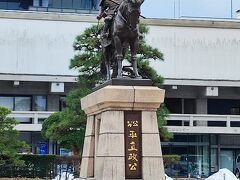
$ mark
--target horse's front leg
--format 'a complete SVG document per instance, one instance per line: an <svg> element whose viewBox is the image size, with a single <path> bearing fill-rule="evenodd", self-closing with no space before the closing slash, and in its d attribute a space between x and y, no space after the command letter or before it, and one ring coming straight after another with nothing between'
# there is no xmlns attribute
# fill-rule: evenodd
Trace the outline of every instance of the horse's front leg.
<svg viewBox="0 0 240 180"><path fill-rule="evenodd" d="M111 79L110 66L110 65L109 61L106 61L106 65L105 63L107 74L106 75L106 79L109 80Z"/></svg>
<svg viewBox="0 0 240 180"><path fill-rule="evenodd" d="M137 64L137 59L136 54L137 56L138 42L138 38L137 38L130 43L131 57L132 65L135 78L139 79L143 78L139 75L138 71Z"/></svg>
<svg viewBox="0 0 240 180"><path fill-rule="evenodd" d="M116 52L116 56L118 68L118 73L117 78L123 78L122 71L122 66L123 56L122 52L123 48L122 43L119 37L120 36L115 36L114 39L115 46Z"/></svg>
<svg viewBox="0 0 240 180"><path fill-rule="evenodd" d="M111 79L110 67L110 63L109 52L107 51L109 51L108 47L104 48L103 49L103 54L104 60L106 71L106 79L109 80Z"/></svg>

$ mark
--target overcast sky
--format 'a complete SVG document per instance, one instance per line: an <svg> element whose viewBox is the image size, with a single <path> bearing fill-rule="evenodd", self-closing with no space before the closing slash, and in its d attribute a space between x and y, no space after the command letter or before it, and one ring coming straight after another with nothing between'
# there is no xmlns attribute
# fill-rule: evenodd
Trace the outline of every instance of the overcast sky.
<svg viewBox="0 0 240 180"><path fill-rule="evenodd" d="M239 9L240 9L240 0L145 0L144 4L142 6L142 15L147 17L150 18L169 18L190 17L201 17L222 18L231 18L231 16L235 19L236 15L235 11ZM231 8L232 10L232 15L231 12Z"/></svg>

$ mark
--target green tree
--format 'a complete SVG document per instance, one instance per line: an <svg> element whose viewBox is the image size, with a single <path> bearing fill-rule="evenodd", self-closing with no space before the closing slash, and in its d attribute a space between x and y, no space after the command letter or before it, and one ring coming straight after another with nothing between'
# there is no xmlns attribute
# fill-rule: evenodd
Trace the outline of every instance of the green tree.
<svg viewBox="0 0 240 180"><path fill-rule="evenodd" d="M8 109L3 107L0 107L0 136L1 134L0 143L0 166L5 165L19 165L23 164L23 162L20 158L18 152L24 151L28 151L28 146L25 142L17 140L19 133L16 129L13 128L18 124L17 121L13 118L7 116L12 112Z"/></svg>
<svg viewBox="0 0 240 180"><path fill-rule="evenodd" d="M66 108L61 112L54 113L45 120L42 126L42 130L41 132L44 138L59 142L60 143L62 147L72 150L75 155L81 154L81 151L83 147L85 131L86 121L86 117L85 113L81 110L80 99L80 98L85 96L85 95L89 94L90 90L86 88L76 88L69 93L65 99L66 104Z"/></svg>
<svg viewBox="0 0 240 180"><path fill-rule="evenodd" d="M78 82L77 88L71 91L66 98L66 109L62 112L54 114L44 121L42 133L45 138L61 142L64 147L69 148L69 147L76 152L81 152L84 138L84 132L86 121L86 116L81 109L80 103L80 99L91 92L91 90L95 85L104 81L104 77L102 76L100 71L101 67L102 52L101 51L101 45L99 41L99 30L101 27L95 25L86 29L81 35L77 36L73 46L76 53L74 57L71 59L70 68L79 71ZM163 60L163 54L157 49L147 45L145 38L140 40L138 52L138 63L139 73L142 77L151 79L155 86L162 87L163 79L150 65L150 61L159 61ZM163 138L167 139L171 137L171 135L164 126L166 123L165 119L168 113L166 108L163 104L157 113L158 115L158 122L161 134ZM145 36L149 31L148 27L143 24L139 24L140 32ZM125 58L130 62L130 56L129 51Z"/></svg>

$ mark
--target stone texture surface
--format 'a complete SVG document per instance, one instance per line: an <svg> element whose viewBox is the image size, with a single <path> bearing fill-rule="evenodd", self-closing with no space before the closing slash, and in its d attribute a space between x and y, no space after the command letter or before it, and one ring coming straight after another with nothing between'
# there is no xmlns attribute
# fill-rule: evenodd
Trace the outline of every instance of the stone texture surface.
<svg viewBox="0 0 240 180"><path fill-rule="evenodd" d="M105 133L124 133L124 112L122 111L106 111L101 114L101 123L100 134Z"/></svg>
<svg viewBox="0 0 240 180"><path fill-rule="evenodd" d="M97 114L103 111L110 110L141 110L145 109L152 110L156 110L160 105L163 102L164 98L165 91L160 89L156 87L136 86L108 86L94 92L91 94L81 99L81 105L86 114Z"/></svg>
<svg viewBox="0 0 240 180"><path fill-rule="evenodd" d="M94 116L88 116L87 118L87 122L85 136L89 136L94 135Z"/></svg>
<svg viewBox="0 0 240 180"><path fill-rule="evenodd" d="M155 103L159 105L161 104L159 103L164 101L164 90L162 90L156 87L140 86L134 86L135 94L135 102L136 102L144 103L149 104Z"/></svg>
<svg viewBox="0 0 240 180"><path fill-rule="evenodd" d="M94 158L82 158L81 164L84 164L81 166L80 173L80 178L89 178L94 176Z"/></svg>
<svg viewBox="0 0 240 180"><path fill-rule="evenodd" d="M161 90L155 87L139 86L107 86L96 91L81 100L83 110L88 114L87 129L80 175L80 179L111 180L125 180L125 159L124 126L124 110L142 110L142 162L143 176L142 180L164 180L164 171L162 159L162 154L159 133L157 125L156 109L158 108L163 101L164 95L164 90Z"/></svg>
<svg viewBox="0 0 240 180"><path fill-rule="evenodd" d="M146 180L165 180L163 164L162 158L150 157L143 157L143 179Z"/></svg>
<svg viewBox="0 0 240 180"><path fill-rule="evenodd" d="M110 157L114 156L118 157L119 156L124 156L124 135L122 134L103 134L99 135L98 147L97 156L103 156L107 157L110 156Z"/></svg>
<svg viewBox="0 0 240 180"><path fill-rule="evenodd" d="M124 162L124 157L97 157L96 162L96 166L99 168L95 168L95 179L98 180L125 180L125 173L124 166L125 160Z"/></svg>
<svg viewBox="0 0 240 180"><path fill-rule="evenodd" d="M158 125L157 123L157 119L156 112L152 111L142 111L142 133L159 133Z"/></svg>
<svg viewBox="0 0 240 180"><path fill-rule="evenodd" d="M95 148L94 150L95 142L95 137L93 136L87 136L86 138L85 136L84 142L84 146L82 156L85 157L94 157L94 156L95 152L94 154Z"/></svg>
<svg viewBox="0 0 240 180"><path fill-rule="evenodd" d="M159 134L142 134L142 156L145 157L157 157L162 156L162 154L160 140Z"/></svg>
<svg viewBox="0 0 240 180"><path fill-rule="evenodd" d="M85 135L83 152L81 164L83 164L83 166L81 166L80 173L80 177L82 178L93 177L94 175L94 158L95 144L94 127L94 116L89 116L87 119L87 123Z"/></svg>

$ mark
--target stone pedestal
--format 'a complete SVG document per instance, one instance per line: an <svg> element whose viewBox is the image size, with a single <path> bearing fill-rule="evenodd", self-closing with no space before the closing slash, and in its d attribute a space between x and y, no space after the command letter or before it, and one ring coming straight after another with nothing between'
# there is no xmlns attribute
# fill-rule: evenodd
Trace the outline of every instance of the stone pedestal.
<svg viewBox="0 0 240 180"><path fill-rule="evenodd" d="M164 100L164 91L156 87L148 86L116 86L110 85L100 89L85 97L81 100L82 108L87 113L87 123L83 153L80 174L80 179L109 180L126 180L125 157L125 140L124 113L128 111L134 112L137 111L141 113L141 148L141 179L144 180L165 180L164 171L160 141L159 132L157 123L156 110Z"/></svg>

